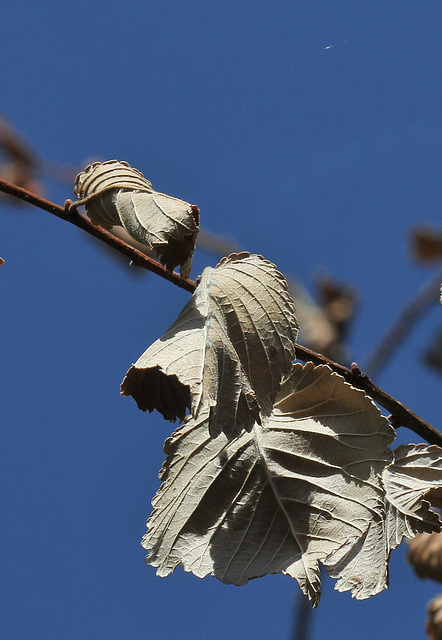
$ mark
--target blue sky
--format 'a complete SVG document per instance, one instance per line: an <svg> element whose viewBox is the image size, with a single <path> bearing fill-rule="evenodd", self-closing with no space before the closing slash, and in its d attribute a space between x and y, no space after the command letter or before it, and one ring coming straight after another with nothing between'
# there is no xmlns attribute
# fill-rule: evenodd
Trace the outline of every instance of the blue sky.
<svg viewBox="0 0 442 640"><path fill-rule="evenodd" d="M59 2L48 5L19 0L2 8L0 115L8 118L45 159L82 168L92 159L124 159L144 173L157 189L200 206L202 228L234 238L241 247L262 254L310 288L316 274L326 273L358 289L361 304L350 339L351 357L361 365L402 307L431 273L411 262L408 249L409 228L421 222L441 227L440 151L442 142L441 5L438 0L400 1L210 1ZM150 274L135 273L79 231L37 209L18 208L1 201L0 255L7 261L1 269L2 486L2 558L0 612L4 637L12 640L184 638L193 640L268 637L289 638L298 586L286 576L268 576L239 589L208 578L200 580L179 570L162 580L143 561L142 537L163 458L162 444L172 427L158 416L140 413L132 399L119 396L119 385L128 367L171 323L189 296ZM313 617L312 638L369 639L392 631L403 639L423 637L426 601L440 590L437 584L417 580L404 560L403 546L392 555L390 590L361 603L333 591L333 580L324 577L324 596ZM441 308L435 308L418 326L377 382L437 428L440 424L440 379L418 360L441 321ZM69 186L46 181L46 197L60 203L73 195ZM218 259L202 250L195 257L193 277ZM399 442L416 442L414 434L402 431Z"/></svg>

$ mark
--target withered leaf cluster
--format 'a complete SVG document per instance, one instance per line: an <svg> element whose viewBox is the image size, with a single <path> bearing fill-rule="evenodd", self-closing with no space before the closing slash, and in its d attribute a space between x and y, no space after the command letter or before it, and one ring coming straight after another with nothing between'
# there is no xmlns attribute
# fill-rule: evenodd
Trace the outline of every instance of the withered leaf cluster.
<svg viewBox="0 0 442 640"><path fill-rule="evenodd" d="M241 253L224 258L215 269L205 269L196 292L169 329L130 368L122 384L122 394L133 396L142 410L159 410L166 419L185 421L165 443L167 457L160 474L162 484L152 503L154 508L142 544L149 552L146 561L157 568L158 575L166 576L179 565L201 577L211 574L226 583L241 585L264 574L281 572L294 577L315 607L320 599L320 562L336 581L336 588L362 600L383 590L388 585L388 560L391 551L407 536L440 530L439 518L429 508L429 499L439 499L442 486L442 450L435 446L411 445L391 451L394 431L372 400L325 366L293 364L298 325L286 282L275 266L260 256Z"/></svg>
<svg viewBox="0 0 442 640"><path fill-rule="evenodd" d="M417 575L422 578L430 578L436 581L442 582L442 535L439 533L421 533L408 542L408 560L412 565Z"/></svg>
<svg viewBox="0 0 442 640"><path fill-rule="evenodd" d="M428 578L442 583L442 533L437 532L435 533L422 533L417 535L412 539L408 541L408 559L417 575L421 578ZM441 593L429 602L427 610L428 615L426 627L427 635L434 640L442 640L442 594ZM442 508L442 501L431 500L437 507Z"/></svg>

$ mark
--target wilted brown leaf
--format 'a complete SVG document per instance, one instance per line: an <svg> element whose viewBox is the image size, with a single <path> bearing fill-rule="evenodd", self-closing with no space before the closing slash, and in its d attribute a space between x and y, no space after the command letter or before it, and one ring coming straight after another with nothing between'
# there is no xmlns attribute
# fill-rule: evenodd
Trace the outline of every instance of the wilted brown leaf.
<svg viewBox="0 0 442 640"><path fill-rule="evenodd" d="M335 326L328 320L322 307L316 302L312 298L304 287L299 282L292 278L288 278L288 283L289 291L295 303L296 307L297 316L300 326L300 340L303 344L312 349L331 358L334 355L335 347L338 341L338 333Z"/></svg>
<svg viewBox="0 0 442 640"><path fill-rule="evenodd" d="M40 195L43 193L43 187L36 177L36 173L38 161L34 153L11 124L5 120L0 118L0 157L3 156L0 166L0 178L5 181L9 182L22 188ZM13 204L24 204L17 199L1 193L1 196L7 198Z"/></svg>
<svg viewBox="0 0 442 640"><path fill-rule="evenodd" d="M338 282L329 277L324 277L318 278L316 284L321 304L327 318L332 325L336 328L338 335L338 340L342 342L347 332L349 325L353 318L356 308L357 298L355 292L349 286Z"/></svg>
<svg viewBox="0 0 442 640"><path fill-rule="evenodd" d="M429 227L417 227L411 231L411 249L414 259L419 262L430 263L442 260L442 232L441 230Z"/></svg>
<svg viewBox="0 0 442 640"><path fill-rule="evenodd" d="M427 348L424 354L423 361L429 366L437 373L442 374L442 329L439 329L434 335L430 345Z"/></svg>

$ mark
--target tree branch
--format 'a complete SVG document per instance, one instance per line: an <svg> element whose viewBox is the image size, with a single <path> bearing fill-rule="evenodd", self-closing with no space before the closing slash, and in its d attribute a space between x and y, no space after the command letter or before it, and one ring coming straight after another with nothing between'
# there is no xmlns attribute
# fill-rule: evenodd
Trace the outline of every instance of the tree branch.
<svg viewBox="0 0 442 640"><path fill-rule="evenodd" d="M101 228L94 225L87 219L76 212L69 212L64 208L7 182L0 180L0 191L40 208L80 228L118 251L130 259L135 265L140 266L166 279L176 285L193 293L197 286L195 282L182 279L178 274L169 272L159 263ZM324 356L298 344L296 350L298 359L306 362L311 361L315 364L326 364L334 371L344 377L350 384L362 390L375 401L386 409L391 412L391 421L394 427L404 426L413 431L423 439L432 444L442 446L442 434L412 412L401 403L378 387L355 365L349 369L329 359Z"/></svg>
<svg viewBox="0 0 442 640"><path fill-rule="evenodd" d="M379 344L374 350L364 368L371 377L375 377L385 365L393 353L407 337L421 316L436 303L439 301L440 292L440 288L442 280L442 269L439 269L417 292L415 296L405 305L396 321L386 334Z"/></svg>
<svg viewBox="0 0 442 640"><path fill-rule="evenodd" d="M376 402L385 408L391 413L390 420L393 426L396 428L403 426L411 430L431 444L435 444L442 447L442 434L429 424L417 416L404 405L375 384L354 364L351 369L348 368L327 358L326 357L298 344L296 348L296 354L299 359L305 362L310 360L315 364L326 364L334 371L342 376L353 386L362 390Z"/></svg>
<svg viewBox="0 0 442 640"><path fill-rule="evenodd" d="M124 242L102 228L96 226L86 218L75 211L69 211L65 208L51 202L26 190L2 180L0 180L0 191L19 199L46 211L67 222L72 224L98 239L119 252L129 258L134 265L144 268L164 278L179 287L193 293L196 287L195 282L183 279L175 272L171 273L162 265L158 262Z"/></svg>

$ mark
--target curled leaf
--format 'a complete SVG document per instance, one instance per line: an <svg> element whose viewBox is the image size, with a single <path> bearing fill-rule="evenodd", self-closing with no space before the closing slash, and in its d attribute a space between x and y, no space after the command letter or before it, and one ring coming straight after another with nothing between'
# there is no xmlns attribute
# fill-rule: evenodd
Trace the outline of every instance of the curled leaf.
<svg viewBox="0 0 442 640"><path fill-rule="evenodd" d="M295 578L316 607L320 596L319 562L331 564L329 559L343 547L361 539L377 553L380 542L369 537L370 523L385 520L384 492L380 475L392 457L389 447L395 433L371 400L361 391L355 389L324 365L316 367L309 363L304 366L294 365L291 375L283 383L272 413L262 424L255 423L251 431L242 431L232 440L223 433L214 438L210 433L208 412L187 420L166 443L165 451L168 455L160 476L162 485L153 502L154 510L148 522L148 531L141 544L151 551L145 561L156 567L159 576L166 576L180 564L201 578L210 573L226 583L245 584L248 580L270 573L285 573ZM364 562L353 563L351 577L345 584L359 597L358 586L366 582L368 556L364 554ZM360 597L368 597L371 586L370 577L369 584Z"/></svg>
<svg viewBox="0 0 442 640"><path fill-rule="evenodd" d="M442 582L442 533L421 533L408 542L408 560L412 565L417 575L421 578L430 578L437 581Z"/></svg>
<svg viewBox="0 0 442 640"><path fill-rule="evenodd" d="M442 260L442 231L436 228L421 226L413 229L411 233L411 249L413 257L417 262L430 264Z"/></svg>
<svg viewBox="0 0 442 640"><path fill-rule="evenodd" d="M290 372L298 329L293 302L287 290L286 281L273 264L259 256L242 253L232 255L222 260L216 268L205 269L199 286L174 323L138 360L127 373L121 387L123 395L132 395L141 410L159 410L168 420L183 419L188 406L195 419L202 412L209 411L210 434L216 435L223 431L231 437L243 429L250 430L255 422L270 414L283 376Z"/></svg>
<svg viewBox="0 0 442 640"><path fill-rule="evenodd" d="M337 330L340 341L343 341L349 326L354 317L357 303L357 297L355 291L347 285L338 282L328 276L323 276L317 279L316 285L321 303L327 318Z"/></svg>
<svg viewBox="0 0 442 640"><path fill-rule="evenodd" d="M88 166L77 177L74 192L80 199L71 204L70 209L85 204L87 213L93 222L106 228L116 225L122 226L133 239L153 249L162 263L171 271L179 264L182 277L187 278L190 274L191 259L194 251L199 221L198 208L178 199L154 190L151 183L145 178L142 173L125 162L112 160L102 163L96 162Z"/></svg>
<svg viewBox="0 0 442 640"><path fill-rule="evenodd" d="M428 617L427 619L426 630L428 637L434 640L442 640L442 593L433 599L428 603L427 611Z"/></svg>
<svg viewBox="0 0 442 640"><path fill-rule="evenodd" d="M431 496L438 498L442 484L442 449L435 446L417 445L399 446L394 452L394 461L383 470L382 477L385 494L384 498L385 510L383 519L374 518L364 536L354 541L349 541L326 561L330 576L339 578L336 588L341 591L352 588L355 598L365 598L381 591L388 585L388 561L391 550L397 547L404 537L412 538L418 533L424 531L440 531L440 523L436 514L429 510L430 503L422 498ZM364 579L360 581L355 572L358 567L364 567Z"/></svg>

